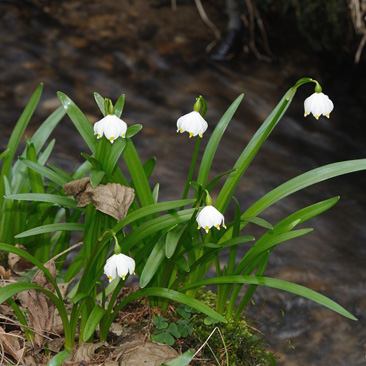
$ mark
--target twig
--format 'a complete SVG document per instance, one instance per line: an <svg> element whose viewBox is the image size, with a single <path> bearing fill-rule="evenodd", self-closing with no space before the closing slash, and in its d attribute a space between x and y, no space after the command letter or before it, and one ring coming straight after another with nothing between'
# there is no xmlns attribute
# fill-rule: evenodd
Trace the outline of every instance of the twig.
<svg viewBox="0 0 366 366"><path fill-rule="evenodd" d="M359 63L362 52L366 42L366 31L362 38L358 47L357 51L355 55L355 63Z"/></svg>
<svg viewBox="0 0 366 366"><path fill-rule="evenodd" d="M217 27L211 21L208 17L206 13L202 4L201 0L195 0L195 3L198 11L202 19L207 26L211 29L214 34L216 39L219 40L221 39L221 34Z"/></svg>
<svg viewBox="0 0 366 366"><path fill-rule="evenodd" d="M172 11L177 11L177 1L175 0L171 0L171 5Z"/></svg>
<svg viewBox="0 0 366 366"><path fill-rule="evenodd" d="M68 248L62 252L58 254L49 260L46 264L50 263L51 261L55 261L56 259L69 252L79 247L83 244L83 242L79 242Z"/></svg>
<svg viewBox="0 0 366 366"><path fill-rule="evenodd" d="M197 354L203 349L215 332L216 331L218 331L226 350L225 341L224 343L224 338L219 327L215 327L213 331L210 334L206 340L196 352L193 356L192 358L196 357ZM226 355L227 357L227 354Z"/></svg>

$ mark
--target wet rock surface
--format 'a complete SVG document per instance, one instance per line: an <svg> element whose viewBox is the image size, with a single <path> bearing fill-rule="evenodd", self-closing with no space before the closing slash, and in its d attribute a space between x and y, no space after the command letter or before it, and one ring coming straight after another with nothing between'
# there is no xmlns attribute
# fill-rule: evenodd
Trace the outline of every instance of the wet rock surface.
<svg viewBox="0 0 366 366"><path fill-rule="evenodd" d="M176 198L181 195L195 142L186 135L175 135L175 121L179 116L190 111L197 95L202 94L208 102L207 120L210 126L204 138L205 142L222 114L239 93L245 92L245 97L225 135L214 161L212 177L230 169L248 141L288 88L301 76L310 76L318 79L336 106L330 119L303 118L303 100L314 91L307 85L297 93L292 106L250 166L235 194L244 210L270 190L289 179L321 165L365 156L364 110L365 102L365 80L361 69L350 66L340 69L330 60L320 60L319 56L294 47L285 49L283 40L273 40L272 44L279 57L277 63L269 64L256 61L252 55L243 55L229 64L214 64L208 61L204 49L215 37L202 21L192 1L178 1L178 11L172 12L169 1L69 1L59 2L36 0L28 1L0 2L0 18L3 29L0 34L0 121L1 125L0 150L4 149L14 124L31 93L39 82L46 84L41 103L27 131L30 135L43 119L60 104L56 97L56 90L62 90L75 101L93 122L101 118L93 99L93 91L116 100L121 93L127 94L123 118L129 123L141 123L145 126L134 141L143 161L152 156L157 156L157 167L152 177L152 184L160 182L160 200ZM306 224L316 230L309 235L280 245L272 254L266 275L292 281L307 286L332 298L353 313L360 321L353 322L308 301L283 292L262 288L258 289L248 313L257 318L257 326L266 333L268 342L282 356L280 364L288 366L364 365L366 350L366 245L366 212L365 173L356 173L316 185L285 199L263 213L262 217L274 224L286 215L310 204L338 195L342 198L335 208ZM81 161L80 151L89 152L69 120L65 118L53 135L58 140L50 162L69 171ZM212 0L205 5L207 13L221 30L225 27L222 4ZM246 233L258 236L261 231L249 224Z"/></svg>

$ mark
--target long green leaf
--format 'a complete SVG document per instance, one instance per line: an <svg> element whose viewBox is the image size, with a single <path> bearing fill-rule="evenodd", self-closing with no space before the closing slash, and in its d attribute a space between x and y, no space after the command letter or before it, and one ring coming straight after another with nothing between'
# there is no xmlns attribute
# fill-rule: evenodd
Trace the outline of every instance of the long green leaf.
<svg viewBox="0 0 366 366"><path fill-rule="evenodd" d="M14 157L16 153L18 145L31 118L39 101L41 94L42 94L43 84L39 84L35 91L31 97L28 103L16 124L10 137L7 148L9 149L8 152L3 159L3 163L0 176L0 209L2 209L4 198L4 194L5 192L3 182L4 177L7 177L10 181L10 176L9 178Z"/></svg>
<svg viewBox="0 0 366 366"><path fill-rule="evenodd" d="M58 92L57 95L60 101L74 125L93 154L96 152L96 140L94 136L93 129L92 125L86 117L82 112L70 98L62 92Z"/></svg>
<svg viewBox="0 0 366 366"><path fill-rule="evenodd" d="M0 304L17 294L24 291L35 290L39 291L46 295L52 302L56 307L58 311L62 321L64 327L65 335L65 346L67 349L71 349L75 339L71 339L70 325L67 312L64 304L62 300L56 296L50 291L34 283L23 282L19 282L10 284L0 289Z"/></svg>
<svg viewBox="0 0 366 366"><path fill-rule="evenodd" d="M95 306L89 316L87 321L85 325L83 337L85 341L89 340L92 336L97 326L102 318L106 312L107 311L98 305L95 305Z"/></svg>
<svg viewBox="0 0 366 366"><path fill-rule="evenodd" d="M317 203L306 207L300 210L295 212L279 222L280 223L276 224L271 232L268 232L264 235L275 235L292 230L294 226L293 223L296 223L295 227L296 226L305 222L314 217L319 215L324 212L328 210L332 207L339 201L340 197L337 196L330 199L323 201Z"/></svg>
<svg viewBox="0 0 366 366"><path fill-rule="evenodd" d="M197 181L198 184L205 186L207 182L208 176L212 165L213 159L219 144L224 133L233 116L241 102L245 94L240 94L235 100L221 118L212 134L205 150L199 170Z"/></svg>
<svg viewBox="0 0 366 366"><path fill-rule="evenodd" d="M163 364L163 365L160 366L186 366L192 361L194 354L195 356L195 351L194 349L190 349L175 359Z"/></svg>
<svg viewBox="0 0 366 366"><path fill-rule="evenodd" d="M61 196L52 194L44 194L28 193L25 193L21 194L16 194L5 196L7 199L16 200L36 201L52 203L63 207L74 208L74 209L78 208L77 205L77 201L71 198Z"/></svg>
<svg viewBox="0 0 366 366"><path fill-rule="evenodd" d="M188 205L193 203L196 201L193 199L188 199L184 200L170 201L149 205L141 208L128 214L129 215L118 223L116 225L113 229L115 233L119 231L123 228L135 221L147 216L157 213L174 209L179 207Z"/></svg>
<svg viewBox="0 0 366 366"><path fill-rule="evenodd" d="M27 260L33 264L41 270L42 270L45 275L50 281L54 287L60 299L62 298L62 296L60 292L57 284L54 278L48 269L39 261L33 256L27 252L15 246L3 243L0 243L0 251L2 251L8 253L12 253L18 255L18 256Z"/></svg>
<svg viewBox="0 0 366 366"><path fill-rule="evenodd" d="M175 251L179 241L184 232L186 228L185 224L184 226L177 227L171 230L167 233L165 245L165 256L170 259L173 255Z"/></svg>
<svg viewBox="0 0 366 366"><path fill-rule="evenodd" d="M307 234L313 230L311 229L301 229L273 236L266 236L264 240L259 239L257 243L248 251L244 257L240 262L233 273L237 274L237 275L241 273L245 266L249 264L259 255L274 247L283 242L288 241Z"/></svg>
<svg viewBox="0 0 366 366"><path fill-rule="evenodd" d="M290 97L288 97L289 93L292 89L292 87L285 95L264 122L250 141L238 159L234 166L235 171L229 175L217 198L215 206L220 212L225 212L226 209L231 197L232 196L237 185L247 168L264 142L285 113L296 91L292 92Z"/></svg>
<svg viewBox="0 0 366 366"><path fill-rule="evenodd" d="M10 149L8 147L7 149L3 151L0 155L0 161L5 158L5 156L9 153Z"/></svg>
<svg viewBox="0 0 366 366"><path fill-rule="evenodd" d="M58 231L84 231L84 224L74 223L58 223L56 224L50 224L41 226L22 232L15 236L15 238L20 238L32 236L47 233Z"/></svg>
<svg viewBox="0 0 366 366"><path fill-rule="evenodd" d="M152 287L139 290L133 293L122 300L116 307L114 312L112 316L115 317L121 309L125 306L130 302L138 298L152 296L157 297L161 297L187 305L220 322L228 323L226 319L211 308L201 302L200 301L189 296L176 291L163 288Z"/></svg>
<svg viewBox="0 0 366 366"><path fill-rule="evenodd" d="M32 169L40 174L45 177L49 179L55 183L61 186L62 186L68 182L63 176L61 176L52 170L41 165L41 164L33 162L27 159L23 158L19 158L28 168Z"/></svg>
<svg viewBox="0 0 366 366"><path fill-rule="evenodd" d="M147 260L143 270L140 277L140 287L143 288L148 284L153 277L160 266L165 257L165 248L164 250L165 242L165 236L159 240L155 245Z"/></svg>
<svg viewBox="0 0 366 366"><path fill-rule="evenodd" d="M71 351L66 349L60 352L56 355L49 361L48 360L47 366L61 366L63 363L67 358Z"/></svg>
<svg viewBox="0 0 366 366"><path fill-rule="evenodd" d="M310 171L294 178L290 180L271 191L261 198L243 213L242 218L249 216L255 216L283 198L302 189L325 180L338 176L363 170L366 170L366 159L359 159L357 160L351 160L330 164Z"/></svg>
<svg viewBox="0 0 366 366"><path fill-rule="evenodd" d="M66 113L63 107L61 106L53 112L41 125L36 131L29 141L34 144L37 154L39 154L42 148L51 134L55 128L65 115ZM24 186L25 181L23 177L26 171L26 167L18 160L14 165L12 169L13 175L12 180L13 192L20 192L22 186ZM54 146L55 140L53 140L39 157L38 161L41 165L45 164ZM25 157L25 149L20 156Z"/></svg>
<svg viewBox="0 0 366 366"><path fill-rule="evenodd" d="M123 243L123 247L125 251L128 251L131 247L140 242L148 236L162 230L174 225L178 224L183 223L191 219L192 216L196 209L189 209L171 214L167 214L157 218L151 220L141 225L138 230L132 232L125 237Z"/></svg>
<svg viewBox="0 0 366 366"><path fill-rule="evenodd" d="M36 131L32 137L31 141L34 145L38 154L50 136L52 132L66 114L64 107L60 106L46 119Z"/></svg>
<svg viewBox="0 0 366 366"><path fill-rule="evenodd" d="M131 139L126 139L127 143L124 152L124 158L133 182L138 197L142 206L147 206L155 203L152 194L151 190L142 165L141 161L133 143Z"/></svg>
<svg viewBox="0 0 366 366"><path fill-rule="evenodd" d="M123 110L125 102L125 94L122 94L118 99L114 107L114 114L119 118L121 117Z"/></svg>
<svg viewBox="0 0 366 366"><path fill-rule="evenodd" d="M43 152L40 153L39 156L38 160L39 164L44 165L45 165L49 158L52 152L55 145L56 140L54 139L52 139ZM20 161L16 162L19 163L22 165ZM14 192L19 192L19 190L18 190Z"/></svg>
<svg viewBox="0 0 366 366"><path fill-rule="evenodd" d="M247 276L224 276L203 280L184 287L179 291L185 291L192 288L216 284L248 284L264 286L286 291L311 300L340 314L352 320L358 320L353 315L337 303L323 295L322 295L317 292L300 285L293 283L277 279L265 277Z"/></svg>
<svg viewBox="0 0 366 366"><path fill-rule="evenodd" d="M96 92L95 91L94 96L95 100L100 110L104 117L105 117L105 101L103 97L99 94Z"/></svg>

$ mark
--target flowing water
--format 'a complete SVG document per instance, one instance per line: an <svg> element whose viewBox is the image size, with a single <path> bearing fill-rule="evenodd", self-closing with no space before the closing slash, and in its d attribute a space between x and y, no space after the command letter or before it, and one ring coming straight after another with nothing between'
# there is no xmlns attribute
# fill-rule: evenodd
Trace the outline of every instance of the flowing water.
<svg viewBox="0 0 366 366"><path fill-rule="evenodd" d="M58 106L56 90L64 91L82 108L93 122L101 117L93 100L93 91L115 99L122 93L127 94L123 118L129 123L142 123L144 128L134 141L143 160L154 155L158 160L151 183L160 182L160 196L162 200L180 197L195 142L175 133L175 121L181 115L190 111L197 95L202 94L208 103L207 119L210 125L205 141L222 114L234 99L244 91L245 97L226 133L214 161L212 177L230 169L248 141L288 88L301 76L311 76L323 83L324 92L333 98L336 107L330 119L303 118L303 99L314 91L308 85L298 92L291 107L249 167L235 194L244 210L264 194L289 179L321 165L365 156L364 109L366 103L363 70L348 65L347 69L336 67L331 60L319 60L317 55L278 45L279 60L274 64L259 62L247 54L229 64L213 65L205 58L205 47L213 38L191 2L178 2L178 12L172 12L169 1L75 1L59 2L33 0L0 2L1 25L0 41L0 123L3 131L0 137L0 151L4 148L21 109L38 83L44 82L44 92L40 106L28 130L30 134L45 116ZM305 206L338 195L342 198L334 208L306 225L316 229L309 235L280 245L272 254L266 275L299 283L329 296L354 314L360 320L353 322L311 302L273 289L259 288L248 311L256 320L255 325L264 332L269 343L281 358L280 364L287 366L349 366L366 365L366 233L365 226L366 212L365 173L356 173L316 185L285 199L263 213L262 217L272 223ZM88 150L66 118L54 133L57 143L51 162L70 171L81 160L80 151ZM225 26L218 2L212 1L207 6L207 11L220 28ZM248 233L261 234L255 227L247 226Z"/></svg>

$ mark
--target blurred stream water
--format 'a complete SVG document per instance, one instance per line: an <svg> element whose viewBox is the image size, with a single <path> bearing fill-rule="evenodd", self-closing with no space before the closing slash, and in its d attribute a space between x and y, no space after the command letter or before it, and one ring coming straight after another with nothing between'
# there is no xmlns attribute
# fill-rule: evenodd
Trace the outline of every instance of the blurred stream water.
<svg viewBox="0 0 366 366"><path fill-rule="evenodd" d="M287 180L316 167L338 161L365 157L364 115L366 98L364 76L360 70L347 70L337 79L333 78L332 65L327 66L327 74L314 56L296 51L283 52L277 64L265 64L246 56L226 65L213 65L206 60L203 49L213 37L197 15L193 4L184 3L174 14L168 6L158 8L159 2L137 2L89 1L87 7L80 1L68 1L56 6L52 1L1 2L0 63L0 123L2 130L0 138L0 152L4 149L14 124L31 93L40 81L45 84L42 100L27 132L31 134L45 117L59 105L56 95L57 90L63 91L75 101L93 122L101 118L93 99L94 90L115 100L122 93L127 94L123 118L129 123L142 123L144 128L134 141L143 160L155 155L158 165L152 177L152 185L160 181L160 200L175 199L181 195L195 142L175 132L175 119L191 110L196 96L201 93L207 100L209 129L205 136L206 141L220 117L236 97L244 91L245 97L223 139L214 161L212 177L230 169L249 140L286 91L299 77L308 76L316 78L323 84L323 90L334 100L335 108L330 119L303 118L303 100L314 91L308 85L298 92L291 107L249 167L235 194L244 210L264 194ZM281 358L280 364L287 366L351 366L366 365L366 195L365 191L366 175L362 172L327 181L290 196L263 213L262 217L274 224L287 215L303 207L337 195L342 199L332 210L306 224L316 230L309 235L280 245L272 254L266 275L305 285L330 297L352 312L360 321L353 322L299 297L271 289L259 288L247 312L258 321L254 324L266 334L266 339ZM57 141L51 162L67 170L73 169L81 160L80 152L88 150L66 117L53 134ZM261 233L256 227L247 225L247 233L257 235ZM215 9L210 9L211 15L221 21Z"/></svg>

